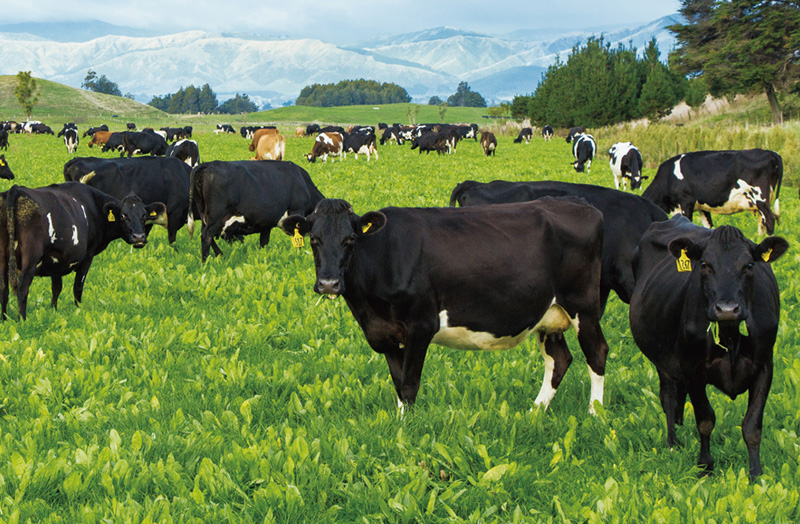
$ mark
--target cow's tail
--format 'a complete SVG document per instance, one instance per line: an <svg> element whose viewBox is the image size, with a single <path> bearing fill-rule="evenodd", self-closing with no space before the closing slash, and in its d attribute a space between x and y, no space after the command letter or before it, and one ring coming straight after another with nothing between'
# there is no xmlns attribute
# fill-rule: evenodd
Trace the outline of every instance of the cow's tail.
<svg viewBox="0 0 800 524"><path fill-rule="evenodd" d="M479 182L471 180L467 180L458 184L454 189L451 194L449 206L451 207L455 207L462 195L468 190L480 184Z"/></svg>
<svg viewBox="0 0 800 524"><path fill-rule="evenodd" d="M17 289L18 271L16 257L16 246L17 242L16 235L16 228L17 214L16 209L17 205L17 201L20 195L19 186L14 185L7 191L6 200L7 232L8 232L8 264L7 268L9 285L11 289L16 295Z"/></svg>
<svg viewBox="0 0 800 524"><path fill-rule="evenodd" d="M204 209L204 204L202 192L202 187L203 173L206 166L202 164L199 164L193 168L190 175L189 192L189 205L187 223L187 229L191 239L193 237L195 226L195 219L202 217L202 213Z"/></svg>

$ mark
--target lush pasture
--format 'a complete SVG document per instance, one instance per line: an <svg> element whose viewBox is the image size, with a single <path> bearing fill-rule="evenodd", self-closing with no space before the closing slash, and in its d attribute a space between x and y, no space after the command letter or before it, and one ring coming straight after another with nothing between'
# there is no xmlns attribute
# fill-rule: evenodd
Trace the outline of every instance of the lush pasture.
<svg viewBox="0 0 800 524"><path fill-rule="evenodd" d="M255 236L233 245L220 243L225 254L200 265L200 241L181 230L174 248L167 245L166 230L156 227L143 251L115 241L92 265L81 308L73 305L68 277L58 312L49 309L50 280L37 278L32 286L26 322L19 322L13 298L10 319L0 325L0 519L9 522L726 522L795 522L800 520L800 339L796 325L800 295L797 191L785 185L778 231L793 243L789 253L773 265L781 286L782 320L775 355L775 377L765 417L762 459L765 473L755 484L748 483L746 451L739 427L747 402L711 392L718 423L712 441L717 474L699 480L694 465L699 448L690 404L677 449L668 450L655 370L634 345L627 324L627 306L613 298L602 323L610 348L604 407L595 418L588 414L589 383L584 359L572 334L569 339L575 360L548 412L529 411L542 379L544 362L531 341L509 351L477 354L433 346L428 354L417 407L400 418L385 360L369 348L343 300L321 300L312 291L314 273L310 248L292 249L289 237L275 230L268 249L260 249ZM572 172L570 147L561 140L518 145L501 136L496 158L484 158L477 143L466 141L452 156L419 155L407 147L381 146L380 160L309 164L302 158L313 142L287 136L287 158L305 167L325 196L347 198L359 213L389 205L446 206L451 189L463 179L552 179L613 185L607 162L601 155L588 176ZM61 168L70 157L55 137L13 136L7 157L19 184L33 186L62 181ZM248 158L247 142L239 136L215 136L209 128L196 130L202 160ZM742 215L716 219L741 227L749 238L756 238L756 219ZM645 174L654 175L657 164L651 153ZM611 140L602 138L598 150L607 150ZM82 143L79 155L90 155Z"/></svg>

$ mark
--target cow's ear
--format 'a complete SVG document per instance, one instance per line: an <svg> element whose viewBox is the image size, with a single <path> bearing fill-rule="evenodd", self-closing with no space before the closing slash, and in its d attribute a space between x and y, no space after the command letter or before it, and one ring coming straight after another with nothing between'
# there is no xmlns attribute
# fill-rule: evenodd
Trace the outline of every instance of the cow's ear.
<svg viewBox="0 0 800 524"><path fill-rule="evenodd" d="M789 244L783 237L768 237L759 244L755 246L753 256L756 261L762 260L765 262L771 263L779 258L788 250Z"/></svg>
<svg viewBox="0 0 800 524"><path fill-rule="evenodd" d="M359 218L358 224L359 230L362 235L371 235L380 231L385 225L387 218L383 213L375 211L370 211Z"/></svg>
<svg viewBox="0 0 800 524"><path fill-rule="evenodd" d="M683 255L684 251L690 259L697 260L702 256L703 250L701 247L688 238L677 238L669 242L668 249L675 258L679 258Z"/></svg>
<svg viewBox="0 0 800 524"><path fill-rule="evenodd" d="M161 224L166 224L167 216L167 212L165 204L160 202L155 202L145 207L147 215L146 224L158 223Z"/></svg>
<svg viewBox="0 0 800 524"><path fill-rule="evenodd" d="M643 175L639 177L643 180L649 179L649 176L643 176Z"/></svg>
<svg viewBox="0 0 800 524"><path fill-rule="evenodd" d="M291 215L280 222L280 226L283 232L291 236L297 231L302 235L307 234L310 229L307 219L301 215Z"/></svg>
<svg viewBox="0 0 800 524"><path fill-rule="evenodd" d="M115 202L107 202L103 207L103 214L106 222L115 222L119 221L121 213L119 204Z"/></svg>

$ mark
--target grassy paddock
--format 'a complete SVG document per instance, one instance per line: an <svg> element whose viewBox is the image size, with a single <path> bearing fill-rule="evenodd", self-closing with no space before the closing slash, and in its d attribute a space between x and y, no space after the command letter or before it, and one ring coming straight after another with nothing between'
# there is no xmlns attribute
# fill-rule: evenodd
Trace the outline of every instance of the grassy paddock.
<svg viewBox="0 0 800 524"><path fill-rule="evenodd" d="M572 335L567 339L576 359L548 412L530 411L544 371L536 345L529 340L512 350L482 354L430 347L416 409L400 419L387 366L367 345L344 302L321 300L312 291L314 273L310 248L294 250L287 236L274 231L268 249L260 249L256 238L221 247L225 255L201 265L199 240L181 230L174 248L167 245L165 229L156 228L142 251L117 242L95 260L86 282L83 306L72 305L68 276L58 312L49 309L49 280L37 278L32 286L26 323L17 319L15 299L11 303L12 318L0 325L0 520L10 522L691 522L795 522L800 520L800 343L794 321L799 313L797 196L785 192L778 232L793 243L790 252L773 265L781 287L782 317L775 357L775 378L766 411L762 455L765 474L754 485L747 481L747 454L739 429L747 399L730 400L709 387L718 422L711 444L718 468L714 476L698 480L694 466L699 448L690 404L685 425L677 430L681 446L668 451L655 370L634 345L627 324L627 307L613 297L602 323L610 347L605 404L596 418L588 415L589 382L584 359ZM463 142L454 156L419 155L406 147L382 146L379 160L308 165L301 157L311 149L312 139L287 136L287 157L307 169L325 196L348 198L359 214L388 205L446 206L451 189L463 179L551 179L612 185L610 169L601 155L588 176L572 172L570 147L561 140L518 145L501 136L496 158L484 158L475 142ZM14 136L7 156L20 184L34 186L60 181L62 165L71 157L55 137ZM639 143L652 177L658 158L672 155L673 131L657 126L647 129L597 132L601 152L620 137ZM247 142L239 136L214 136L211 124L195 126L202 160L248 158ZM742 214L716 221L739 226L749 238L756 238L756 219ZM697 140L718 139L700 128ZM761 140L745 130L741 140Z"/></svg>

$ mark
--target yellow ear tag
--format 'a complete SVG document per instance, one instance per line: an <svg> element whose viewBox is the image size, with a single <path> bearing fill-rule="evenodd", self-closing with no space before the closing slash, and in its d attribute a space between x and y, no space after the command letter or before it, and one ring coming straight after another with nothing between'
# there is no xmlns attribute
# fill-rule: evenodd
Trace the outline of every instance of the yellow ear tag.
<svg viewBox="0 0 800 524"><path fill-rule="evenodd" d="M108 218L108 222L113 222L115 221L115 217L112 211L113 210L109 210L107 220Z"/></svg>
<svg viewBox="0 0 800 524"><path fill-rule="evenodd" d="M372 224L371 222L368 223L362 226L362 233L365 233L371 228Z"/></svg>
<svg viewBox="0 0 800 524"><path fill-rule="evenodd" d="M294 233L292 237L292 243L293 247L297 248L301 248L305 246L304 239L302 235L300 234L299 229L298 227L295 227Z"/></svg>
<svg viewBox="0 0 800 524"><path fill-rule="evenodd" d="M151 211L150 214L151 217L155 217L157 216L157 212L155 211Z"/></svg>
<svg viewBox="0 0 800 524"><path fill-rule="evenodd" d="M769 259L773 249L770 248L765 252L762 254L762 258L765 262L769 262Z"/></svg>
<svg viewBox="0 0 800 524"><path fill-rule="evenodd" d="M677 260L677 268L678 272L689 272L692 270L691 266L691 262L689 258L685 249L681 249L681 256Z"/></svg>

